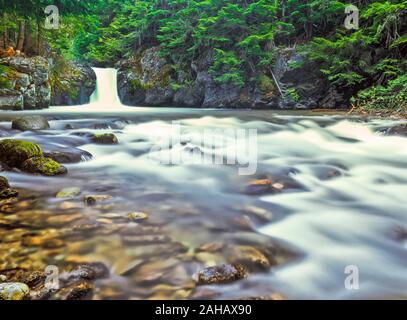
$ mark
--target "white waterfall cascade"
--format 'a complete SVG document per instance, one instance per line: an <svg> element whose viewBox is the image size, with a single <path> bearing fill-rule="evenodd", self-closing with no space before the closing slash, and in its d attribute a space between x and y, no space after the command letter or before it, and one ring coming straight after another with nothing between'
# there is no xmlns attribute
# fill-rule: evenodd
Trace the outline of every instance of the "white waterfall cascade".
<svg viewBox="0 0 407 320"><path fill-rule="evenodd" d="M112 68L92 68L96 74L97 78L96 89L90 98L90 103L87 107L87 109L96 109L102 111L107 110L111 111L115 109L124 107L121 102L118 95L117 84L117 70Z"/></svg>

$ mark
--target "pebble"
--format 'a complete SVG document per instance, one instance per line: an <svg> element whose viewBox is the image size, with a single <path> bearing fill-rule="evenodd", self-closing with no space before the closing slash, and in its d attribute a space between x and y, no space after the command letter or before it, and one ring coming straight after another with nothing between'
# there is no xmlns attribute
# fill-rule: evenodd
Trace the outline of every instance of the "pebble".
<svg viewBox="0 0 407 320"><path fill-rule="evenodd" d="M216 266L208 267L196 273L193 277L194 281L199 285L212 284L221 284L233 282L240 279L247 277L247 271L242 265L238 264L223 264Z"/></svg>
<svg viewBox="0 0 407 320"><path fill-rule="evenodd" d="M14 282L15 283L12 282L8 283L0 283L0 298L3 300L21 300L30 292L29 288L26 284L22 283Z"/></svg>
<svg viewBox="0 0 407 320"><path fill-rule="evenodd" d="M129 220L136 222L139 222L148 219L148 214L141 212L131 212L133 213L129 213L128 216Z"/></svg>
<svg viewBox="0 0 407 320"><path fill-rule="evenodd" d="M74 198L79 195L81 191L80 188L72 187L74 188L65 188L61 190L56 194L56 198Z"/></svg>

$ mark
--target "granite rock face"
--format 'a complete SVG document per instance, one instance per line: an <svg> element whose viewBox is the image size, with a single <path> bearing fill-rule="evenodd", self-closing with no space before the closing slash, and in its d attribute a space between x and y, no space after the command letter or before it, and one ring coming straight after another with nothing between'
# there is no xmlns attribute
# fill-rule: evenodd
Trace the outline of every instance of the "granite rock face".
<svg viewBox="0 0 407 320"><path fill-rule="evenodd" d="M66 62L60 58L56 59L51 57L47 59L39 56L33 57L29 57L14 56L12 57L0 59L0 110L31 110L48 108L51 105L55 106L66 105L77 105L89 103L90 97L95 90L96 86L96 75L90 66L71 62Z"/></svg>
<svg viewBox="0 0 407 320"><path fill-rule="evenodd" d="M53 86L52 87L51 104L54 106L82 105L90 102L90 98L96 87L96 75L92 68L88 65L84 65L76 63L64 63L62 67L60 65L52 63L55 69L61 69L61 72L56 72L52 82Z"/></svg>
<svg viewBox="0 0 407 320"><path fill-rule="evenodd" d="M174 72L169 62L160 56L158 46L138 51L130 60L121 61L117 64L118 72L118 85L119 97L124 104L129 105L196 107L209 108L251 108L296 109L329 108L339 108L345 104L345 100L342 94L334 90L320 72L318 66L299 54L292 48L281 49L277 52L274 65L269 67L269 72L256 74L255 81L247 82L242 86L231 83L219 83L215 78L221 74L216 74L210 70L213 60L213 53L209 51L200 55L184 70Z"/></svg>
<svg viewBox="0 0 407 320"><path fill-rule="evenodd" d="M39 56L30 58L16 56L7 58L0 59L0 109L5 110L27 110L49 108L51 100L51 87L49 79L49 66L48 61L44 58Z"/></svg>

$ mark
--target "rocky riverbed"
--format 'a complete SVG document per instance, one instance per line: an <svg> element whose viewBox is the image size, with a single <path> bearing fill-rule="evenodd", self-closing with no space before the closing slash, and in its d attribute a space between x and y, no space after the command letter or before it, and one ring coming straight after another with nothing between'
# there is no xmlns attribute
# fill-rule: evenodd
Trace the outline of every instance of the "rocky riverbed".
<svg viewBox="0 0 407 320"><path fill-rule="evenodd" d="M403 150L395 146L405 144L403 124L354 119L350 122L342 117L264 116L258 113L236 114L234 119L217 113L214 117L192 112L180 116L173 113L160 115L160 120L153 114L88 117L73 115L18 116L11 114L0 121L0 299L214 299L229 298L250 299L277 299L307 297L302 291L294 289L302 275L306 275L303 285L309 292L308 297L323 297L326 293L316 279L313 286L309 285L315 275L308 268L288 278L284 273L312 262L314 268L325 268L321 281L330 281L336 294L343 294L341 275L327 271L343 268L342 263L358 263L373 284L360 291L360 296L401 297L405 271L401 271L405 261L406 221L399 209L405 206L404 194L406 178ZM160 136L171 134L171 120L182 120L184 140L165 151L187 154L199 147L194 131L206 128L257 128L259 136L259 160L257 173L252 176L239 176L235 166L163 165L151 156L151 150ZM335 231L329 223L319 225L310 212L300 228L266 231L266 227L303 220L293 198L307 210L335 215L340 207L344 206L343 225L339 219L335 230L341 230L349 222L364 219L365 226L376 230L365 234L357 227L346 230L355 237L335 239ZM375 269L384 271L380 261L386 255L397 274L392 278L374 277L368 267L377 262ZM358 172L361 161L373 168L375 163L381 163L383 172L367 182ZM367 264L341 254L341 250L364 250ZM387 143L386 157L371 152L371 139ZM354 179L366 193L344 194L348 179ZM280 141L295 138L302 140L303 148L291 149ZM338 255L334 261L326 252L330 246ZM348 146L341 155L330 147ZM58 287L49 287L49 279L57 281ZM377 187L382 191L379 199L376 193ZM399 186L396 194L390 187ZM313 241L310 233L320 239Z"/></svg>

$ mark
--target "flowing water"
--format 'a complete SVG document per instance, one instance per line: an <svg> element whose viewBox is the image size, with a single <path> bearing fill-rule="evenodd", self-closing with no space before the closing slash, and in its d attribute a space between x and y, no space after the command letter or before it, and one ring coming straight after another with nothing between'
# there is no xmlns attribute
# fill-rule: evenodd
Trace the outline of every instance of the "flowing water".
<svg viewBox="0 0 407 320"><path fill-rule="evenodd" d="M22 232L20 226L11 228L10 224L22 219L28 227L43 235L49 229L57 233L74 226L102 225L102 232L79 227L79 235L57 251L43 248L24 254L40 266L80 260L102 261L110 268L112 276L97 283L96 298L105 298L119 291L116 297L135 298L191 298L197 291L190 279L194 272L205 266L229 261L228 249L238 245L250 245L275 254L276 260L271 269L251 273L248 278L231 284L208 286L216 298L229 298L262 296L277 292L288 298L407 298L407 139L399 136L386 136L378 130L394 123L390 121L350 118L343 115L316 115L301 113L264 111L202 110L161 108L153 109L121 106L116 91L116 70L95 69L98 76L98 87L89 105L72 107L56 107L42 113L52 118L50 130L33 133L10 131L10 121L0 122L0 130L6 130L12 137L38 142L47 150L78 148L92 153L94 159L66 165L70 173L63 177L44 178L18 173L3 173L15 187L22 190L31 212L23 204L11 215L4 215L0 222L14 232ZM167 164L160 162L161 157L180 156L190 159L191 154L225 157L231 152L245 158L249 148L243 141L227 144L222 130L257 129L257 173L252 176L239 175L238 165L189 163ZM146 227L154 228L153 234L163 237L148 245L141 244L129 236L128 228L138 226L125 220L127 212L140 211L150 214ZM284 186L279 192L247 191L252 180L267 178ZM113 131L121 142L117 145L97 145L90 142L89 134ZM54 198L55 192L67 186L81 188L81 196L68 201ZM111 200L93 207L84 205L81 197L88 194L100 194L112 196ZM347 265L356 267L359 275L359 289L345 288ZM226 245L227 251L198 253L197 248L212 241ZM176 131L173 120L180 124L181 136L180 141L167 146L161 142ZM213 149L202 145L201 135L205 128L216 143ZM48 218L55 214L62 219L50 225Z"/></svg>

